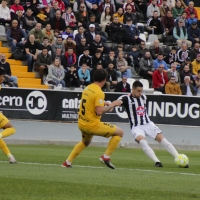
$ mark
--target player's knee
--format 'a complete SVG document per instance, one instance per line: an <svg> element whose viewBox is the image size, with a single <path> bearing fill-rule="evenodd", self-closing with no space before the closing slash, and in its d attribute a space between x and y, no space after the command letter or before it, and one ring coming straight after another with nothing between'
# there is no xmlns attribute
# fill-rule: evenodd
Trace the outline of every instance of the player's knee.
<svg viewBox="0 0 200 200"><path fill-rule="evenodd" d="M123 137L124 133L124 132L121 128L117 128L115 135L118 136Z"/></svg>
<svg viewBox="0 0 200 200"><path fill-rule="evenodd" d="M159 144L160 142L161 144L161 142L164 138L162 134L160 132L158 135L157 133L156 140Z"/></svg>
<svg viewBox="0 0 200 200"><path fill-rule="evenodd" d="M91 140L87 140L89 141L82 141L83 143L86 147L89 146L90 142L91 144Z"/></svg>

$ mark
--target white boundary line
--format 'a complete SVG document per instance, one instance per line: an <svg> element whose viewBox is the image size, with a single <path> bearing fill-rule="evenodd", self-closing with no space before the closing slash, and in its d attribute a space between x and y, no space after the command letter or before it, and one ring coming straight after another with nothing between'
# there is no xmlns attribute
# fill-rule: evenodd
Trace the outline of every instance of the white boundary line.
<svg viewBox="0 0 200 200"><path fill-rule="evenodd" d="M153 170L134 169L128 168L116 168L116 170L125 170L132 171L149 172L156 173L173 174L183 175L192 176L200 176L200 174L189 173L183 172L172 172ZM18 164L31 165L39 165L50 166L61 167L61 163L60 165L58 164L53 164L39 163L23 162L18 162ZM107 167L102 167L90 166L74 165L72 166L75 168L83 168L100 169L104 169ZM8 161L0 161L0 163L8 163ZM10 165L14 165L16 164L12 164ZM185 170L187 170L186 168Z"/></svg>

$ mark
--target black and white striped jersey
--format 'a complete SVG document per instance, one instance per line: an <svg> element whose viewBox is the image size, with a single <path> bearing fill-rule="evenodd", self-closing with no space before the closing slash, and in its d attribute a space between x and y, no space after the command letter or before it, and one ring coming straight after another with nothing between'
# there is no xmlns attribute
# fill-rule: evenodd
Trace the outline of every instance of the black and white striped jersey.
<svg viewBox="0 0 200 200"><path fill-rule="evenodd" d="M122 105L125 107L130 123L131 129L134 126L142 125L146 124L150 122L150 120L147 114L146 101L147 98L146 97L143 93L140 98L136 98L131 95L129 96L125 96L121 99L123 103Z"/></svg>

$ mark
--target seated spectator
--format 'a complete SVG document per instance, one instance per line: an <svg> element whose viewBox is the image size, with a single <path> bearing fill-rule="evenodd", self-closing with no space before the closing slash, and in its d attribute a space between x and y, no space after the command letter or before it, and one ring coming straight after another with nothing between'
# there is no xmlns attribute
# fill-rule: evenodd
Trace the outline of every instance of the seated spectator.
<svg viewBox="0 0 200 200"><path fill-rule="evenodd" d="M111 3L111 0L106 0L102 2L98 7L100 13L104 13L102 12L107 8L105 7L110 7L111 15L112 15L116 12L115 5Z"/></svg>
<svg viewBox="0 0 200 200"><path fill-rule="evenodd" d="M102 69L103 67L101 63L97 63L97 65L93 67L93 68L90 72L91 82L93 83L94 82L93 79L94 72L99 69ZM105 85L106 87L106 84Z"/></svg>
<svg viewBox="0 0 200 200"><path fill-rule="evenodd" d="M79 26L78 28L78 32L75 36L75 41L77 46L81 44L81 42L80 42L82 38L85 38L84 33L84 27L83 26ZM87 41L87 44L90 44L90 41Z"/></svg>
<svg viewBox="0 0 200 200"><path fill-rule="evenodd" d="M58 36L54 44L52 44L52 54L55 59L55 53L57 48L61 49L61 53L63 56L65 52L65 48L63 43L62 42L62 36Z"/></svg>
<svg viewBox="0 0 200 200"><path fill-rule="evenodd" d="M56 16L49 19L49 23L50 23L52 29L54 30L58 30L61 35L63 32L66 28L66 24L64 19L62 18L61 17L61 11L59 10L56 11Z"/></svg>
<svg viewBox="0 0 200 200"><path fill-rule="evenodd" d="M196 58L192 63L192 73L193 75L197 75L198 74L198 70L200 70L200 54L198 54Z"/></svg>
<svg viewBox="0 0 200 200"><path fill-rule="evenodd" d="M68 68L73 65L74 66L76 62L76 54L74 53L72 48L67 48L69 49L65 52L66 64L64 67L66 71L67 70L66 67Z"/></svg>
<svg viewBox="0 0 200 200"><path fill-rule="evenodd" d="M66 87L80 87L80 83L78 75L76 68L72 65L71 64L69 71L67 71L65 75L65 80L64 78L66 85Z"/></svg>
<svg viewBox="0 0 200 200"><path fill-rule="evenodd" d="M162 18L161 22L163 26L164 30L164 35L173 35L173 29L175 25L174 20L174 18L172 16L172 12L169 10L167 13L167 15L163 17Z"/></svg>
<svg viewBox="0 0 200 200"><path fill-rule="evenodd" d="M178 25L179 19L182 19L183 21L183 26L186 28L188 28L188 25L187 14L184 10L182 14L182 15L176 18L175 23L175 25Z"/></svg>
<svg viewBox="0 0 200 200"><path fill-rule="evenodd" d="M123 23L126 23L127 19L131 19L133 23L134 24L138 23L137 22L136 16L132 10L132 8L129 4L125 9L126 12L124 14Z"/></svg>
<svg viewBox="0 0 200 200"><path fill-rule="evenodd" d="M38 7L39 10L44 10L51 7L51 0L39 0L38 3L37 7Z"/></svg>
<svg viewBox="0 0 200 200"><path fill-rule="evenodd" d="M17 20L18 21L18 25L25 33L26 31L26 21L23 15L23 11L22 10L18 10L20 11L17 11L16 15L11 19L13 20Z"/></svg>
<svg viewBox="0 0 200 200"><path fill-rule="evenodd" d="M68 49L68 48L72 48L74 53L76 53L76 42L74 41L72 36L68 36L68 38L63 41L65 47L65 51L69 50Z"/></svg>
<svg viewBox="0 0 200 200"><path fill-rule="evenodd" d="M190 16L190 13L193 12L194 12L196 20L197 18L198 20L198 16L197 11L194 7L194 3L195 2L191 1L188 3L188 7L184 10L187 14L187 20Z"/></svg>
<svg viewBox="0 0 200 200"><path fill-rule="evenodd" d="M83 87L84 87L90 84L91 82L90 74L90 70L88 68L87 70L87 65L86 63L82 63L82 65L80 69L78 70L78 74L80 82L80 86Z"/></svg>
<svg viewBox="0 0 200 200"><path fill-rule="evenodd" d="M163 27L161 22L159 18L158 17L158 13L159 12L155 11L153 12L153 16L150 18L149 19L147 22L147 30L149 34L162 34L163 32Z"/></svg>
<svg viewBox="0 0 200 200"><path fill-rule="evenodd" d="M167 70L165 71L169 70L169 69L165 61L164 60L163 54L161 53L160 55L159 53L156 60L154 60L154 69L158 69L161 64L164 66L164 70Z"/></svg>
<svg viewBox="0 0 200 200"><path fill-rule="evenodd" d="M170 64L175 63L177 66L177 68L180 68L180 64L181 65L178 60L177 52L177 48L176 47L172 47L170 52L164 59L167 64L172 65Z"/></svg>
<svg viewBox="0 0 200 200"><path fill-rule="evenodd" d="M58 9L61 11L59 12L63 12L61 13L65 12L65 5L63 1L61 0L53 0L52 4L54 5L54 2L58 2Z"/></svg>
<svg viewBox="0 0 200 200"><path fill-rule="evenodd" d="M118 82L115 88L114 92L123 92L130 93L131 91L131 87L129 83L127 83L127 78L128 77L124 76L122 77L122 81Z"/></svg>
<svg viewBox="0 0 200 200"><path fill-rule="evenodd" d="M132 0L127 0L126 3L123 4L123 6L124 12L126 10L128 6L131 6L133 14L134 13L136 13L137 12L135 4Z"/></svg>
<svg viewBox="0 0 200 200"><path fill-rule="evenodd" d="M67 11L62 14L62 18L65 20L66 26L73 27L77 26L76 25L76 19L75 15L72 11L72 8L71 7L67 7L66 10Z"/></svg>
<svg viewBox="0 0 200 200"><path fill-rule="evenodd" d="M114 69L118 70L117 69L117 62L115 56L115 52L111 50L107 56L106 55L105 60L103 66L104 69L107 68L107 67L109 63L113 63L114 67ZM122 64L124 64L123 62ZM120 74L121 76L121 73Z"/></svg>
<svg viewBox="0 0 200 200"><path fill-rule="evenodd" d="M49 67L52 63L52 58L50 54L48 53L48 49L49 48L43 47L42 52L37 55L37 58L35 63L34 70L39 72L39 74L41 81L42 84L45 84L46 77L48 73L48 69Z"/></svg>
<svg viewBox="0 0 200 200"><path fill-rule="evenodd" d="M184 61L185 63L186 58L189 57L190 57L190 52L187 48L187 44L183 43L181 46L181 47L180 51L179 49L177 53L178 61L178 62L182 64Z"/></svg>
<svg viewBox="0 0 200 200"><path fill-rule="evenodd" d="M160 15L163 19L164 16L167 16L167 12L170 11L171 11L171 6L170 8L167 4L167 0L163 0L163 4L159 7L160 11Z"/></svg>
<svg viewBox="0 0 200 200"><path fill-rule="evenodd" d="M153 82L153 86L154 90L159 91L163 93L165 93L165 86L168 82L167 74L164 70L164 65L162 64L156 69L158 70L155 70L152 76Z"/></svg>
<svg viewBox="0 0 200 200"><path fill-rule="evenodd" d="M195 85L198 97L199 95L200 97L200 70L198 70L198 72L196 76L194 77Z"/></svg>
<svg viewBox="0 0 200 200"><path fill-rule="evenodd" d="M54 58L59 58L61 60L61 64L64 68L66 71L68 66L67 65L65 54L64 56L62 53L62 49L58 48L57 48L55 53L53 57L52 55L52 60L56 59Z"/></svg>
<svg viewBox="0 0 200 200"><path fill-rule="evenodd" d="M182 63L179 70L180 72L183 71L183 70L186 64L187 65L189 66L189 71L192 72L192 63L191 65L192 62L190 57L187 57L185 61L185 62Z"/></svg>
<svg viewBox="0 0 200 200"><path fill-rule="evenodd" d="M59 2L54 1L53 3L53 7L50 8L49 17L50 18L55 18L56 16L56 11L59 10L58 3Z"/></svg>
<svg viewBox="0 0 200 200"><path fill-rule="evenodd" d="M101 14L100 25L99 25L102 29L103 32L107 31L106 30L106 26L109 26L110 25L112 21L111 20L112 16L111 12L110 7L107 6L105 9L105 11Z"/></svg>
<svg viewBox="0 0 200 200"><path fill-rule="evenodd" d="M92 59L90 55L89 56L90 52L88 48L85 48L82 55L79 56L78 63L78 67L80 67L84 64L83 63L87 65L87 69L89 69L89 71L92 67Z"/></svg>
<svg viewBox="0 0 200 200"><path fill-rule="evenodd" d="M109 50L109 47L105 46L102 40L100 35L98 33L97 35L96 33L95 38L91 44L90 45L90 55L94 55L97 50L99 50L102 52L100 53L107 54L108 54Z"/></svg>
<svg viewBox="0 0 200 200"><path fill-rule="evenodd" d="M185 65L183 69L180 73L181 83L184 83L184 80L185 76L189 76L190 78L191 83L193 84L194 82L193 81L193 77L191 71L190 73L190 69L188 65Z"/></svg>
<svg viewBox="0 0 200 200"><path fill-rule="evenodd" d="M193 62L195 58L196 60L197 55L200 54L200 45L197 41L197 43L195 43L193 48L191 49L190 53L190 57Z"/></svg>
<svg viewBox="0 0 200 200"><path fill-rule="evenodd" d="M24 14L24 8L20 5L20 0L14 0L14 4L12 6L11 4L10 11L11 15L11 19L13 19L13 18L16 14L18 10L19 10L23 11Z"/></svg>
<svg viewBox="0 0 200 200"><path fill-rule="evenodd" d="M41 29L42 27L40 23L37 23L35 27L36 28L31 29L28 35L34 34L33 35L35 36L35 41L39 43L42 43L43 41L43 37L44 37L43 33Z"/></svg>
<svg viewBox="0 0 200 200"><path fill-rule="evenodd" d="M147 5L148 7L146 0L134 0L135 5L136 9L136 11L143 14L146 21L147 18L146 16L147 10Z"/></svg>
<svg viewBox="0 0 200 200"><path fill-rule="evenodd" d="M83 51L86 47L87 48L89 49L89 45L87 44L86 43L86 38L82 38L81 41L80 45L76 45L76 51L77 59L82 53L83 55Z"/></svg>
<svg viewBox="0 0 200 200"><path fill-rule="evenodd" d="M54 42L54 33L52 29L51 31L51 25L50 24L46 24L45 28L42 30L43 36L48 38L50 44L51 46Z"/></svg>
<svg viewBox="0 0 200 200"><path fill-rule="evenodd" d="M89 11L89 15L92 16L90 15L95 15L95 23L99 24L100 22L100 18L101 14L98 9L98 6L96 2L93 2L92 5L92 7Z"/></svg>
<svg viewBox="0 0 200 200"><path fill-rule="evenodd" d="M74 12L78 12L80 9L81 4L85 5L84 6L84 9L82 10L89 12L89 10L92 8L92 4L88 1L83 0L79 0L79 1L76 2L76 0L73 5L73 10Z"/></svg>
<svg viewBox="0 0 200 200"><path fill-rule="evenodd" d="M181 5L181 3L179 0L177 1L176 2L175 8L174 6L172 9L173 18L175 19L181 16L184 10Z"/></svg>
<svg viewBox="0 0 200 200"><path fill-rule="evenodd" d="M63 39L67 39L69 36L74 40L73 32L70 26L67 26L65 31L62 33L62 37Z"/></svg>
<svg viewBox="0 0 200 200"><path fill-rule="evenodd" d="M123 8L120 7L114 15L113 13L113 19L116 17L118 17L118 23L123 24L124 22L124 13ZM131 17L130 16L130 18L131 18Z"/></svg>
<svg viewBox="0 0 200 200"><path fill-rule="evenodd" d="M55 58L54 62L49 66L48 70L47 81L50 84L54 84L52 85L58 86L60 84L63 86L61 87L65 87L65 83L64 79L65 75L64 69L59 58Z"/></svg>
<svg viewBox="0 0 200 200"><path fill-rule="evenodd" d="M138 49L139 54L139 58L141 58L146 54L144 53L149 52L149 49L146 48L145 43L146 42L142 41L141 40L140 45Z"/></svg>
<svg viewBox="0 0 200 200"><path fill-rule="evenodd" d="M171 76L168 83L165 85L165 93L168 94L178 95L182 95L182 94L179 83L176 82L175 80L176 80L174 76Z"/></svg>
<svg viewBox="0 0 200 200"><path fill-rule="evenodd" d="M200 41L200 28L197 27L197 22L192 22L190 27L188 29L188 41L189 39L192 43L192 45L193 47L195 43L199 43Z"/></svg>
<svg viewBox="0 0 200 200"><path fill-rule="evenodd" d="M114 18L113 16L113 22L110 24L108 32L108 38L112 41L118 43L118 44L121 43L123 34L124 34L124 29L122 24L120 23L119 22L119 18L115 16Z"/></svg>
<svg viewBox="0 0 200 200"><path fill-rule="evenodd" d="M175 26L173 30L173 37L175 38L178 45L179 46L181 46L182 43L187 43L187 44L190 48L192 44L192 42L188 40L188 35L187 30L183 25L184 20L183 19L179 19L178 26Z"/></svg>
<svg viewBox="0 0 200 200"><path fill-rule="evenodd" d="M4 54L0 54L0 67L4 69L5 71L4 79L6 83L10 84L11 82L11 86L14 87L18 87L18 78L16 76L12 76L10 65L7 61L6 63L6 55Z"/></svg>
<svg viewBox="0 0 200 200"><path fill-rule="evenodd" d="M101 53L101 51L97 50L95 54L95 55L92 56L92 61L91 59L92 67L91 66L92 70L97 64L98 63L103 65L104 63L104 58Z"/></svg>
<svg viewBox="0 0 200 200"><path fill-rule="evenodd" d="M157 0L152 0L151 4L147 7L147 18L153 17L154 13L154 11L157 11L157 16L160 17L160 10L158 6L157 5Z"/></svg>
<svg viewBox="0 0 200 200"><path fill-rule="evenodd" d="M94 24L95 26L95 30L99 32L100 32L102 28L98 25L100 24L96 22L96 16L93 14L92 13L89 17L89 21L88 21L86 29L87 29L88 32L89 30L89 28L90 24Z"/></svg>
<svg viewBox="0 0 200 200"><path fill-rule="evenodd" d="M2 0L1 4L0 5L0 25L1 23L4 27L6 23L10 24L11 22L11 17L9 8L7 6L7 0Z"/></svg>
<svg viewBox="0 0 200 200"><path fill-rule="evenodd" d="M89 12L85 11L85 4L83 3L80 4L80 9L75 13L76 17L77 25L80 26L84 26L82 27L86 28L88 21L88 13Z"/></svg>
<svg viewBox="0 0 200 200"><path fill-rule="evenodd" d="M34 28L35 28L35 27L37 23L36 19L35 18L32 14L32 10L29 8L28 8L24 17L26 21L26 29L28 32Z"/></svg>
<svg viewBox="0 0 200 200"><path fill-rule="evenodd" d="M180 87L181 87L182 95L191 96L195 96L197 95L196 91L194 87L191 83L190 81L190 77L189 76L185 76L184 79L184 83L182 83Z"/></svg>
<svg viewBox="0 0 200 200"><path fill-rule="evenodd" d="M11 47L11 51L14 52L16 49L18 47L22 49L23 49L27 39L27 35L18 25L18 21L13 19L12 24L8 30L7 31L7 35L6 33L7 37L8 45L9 46ZM15 0L17 1L19 0ZM23 37L23 41L22 39Z"/></svg>
<svg viewBox="0 0 200 200"><path fill-rule="evenodd" d="M139 75L143 77L145 79L152 80L152 76L154 71L153 58L152 60L150 52L146 52L144 56L140 59L139 64L140 68L139 69Z"/></svg>
<svg viewBox="0 0 200 200"><path fill-rule="evenodd" d="M191 11L190 16L188 19L188 29L190 27L192 23L196 23L197 25L197 18L195 18L195 15L193 11L192 13Z"/></svg>
<svg viewBox="0 0 200 200"><path fill-rule="evenodd" d="M139 57L139 53L137 49L137 46L135 45L133 45L132 49L128 54L128 56L127 61L129 57L130 59L130 64L129 64L132 68L133 66L135 70L138 74L139 70L139 66L140 68L139 63L140 58Z"/></svg>
<svg viewBox="0 0 200 200"><path fill-rule="evenodd" d="M33 70L33 65L37 58L38 52L38 51L40 48L40 47L39 43L35 41L35 36L32 34L30 34L26 43L24 47L25 49L26 56L28 60L28 72L32 72Z"/></svg>
<svg viewBox="0 0 200 200"><path fill-rule="evenodd" d="M169 81L172 76L175 78L175 82L181 84L180 74L178 70L177 72L177 67L176 63L172 63L171 66L170 70L168 71L167 72L167 76Z"/></svg>
<svg viewBox="0 0 200 200"><path fill-rule="evenodd" d="M43 43L41 45L40 50L44 49L42 48L47 48L48 50L48 54L52 55L51 54L51 49L52 51L51 46L49 43L49 41L47 37L44 37L43 39Z"/></svg>
<svg viewBox="0 0 200 200"><path fill-rule="evenodd" d="M106 69L107 73L106 86L106 91L109 92L110 92L111 87L112 88L115 88L117 84L117 73L115 69L114 70L114 66L113 63L109 63L107 68Z"/></svg>
<svg viewBox="0 0 200 200"><path fill-rule="evenodd" d="M150 47L150 50L151 56L153 60L157 59L158 54L163 54L163 51L161 47L159 47L159 41L157 40L155 40L153 46Z"/></svg>
<svg viewBox="0 0 200 200"><path fill-rule="evenodd" d="M141 40L140 41L139 35L140 33L137 27L134 25L133 24L131 19L127 19L126 24L124 26L125 32L123 37L122 35L122 42L126 44L133 44L131 45L139 44Z"/></svg>

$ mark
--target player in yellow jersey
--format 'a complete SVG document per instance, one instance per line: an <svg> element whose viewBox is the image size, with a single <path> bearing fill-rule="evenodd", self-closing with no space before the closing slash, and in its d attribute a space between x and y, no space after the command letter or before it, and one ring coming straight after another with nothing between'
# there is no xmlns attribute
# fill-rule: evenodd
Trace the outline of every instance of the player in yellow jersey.
<svg viewBox="0 0 200 200"><path fill-rule="evenodd" d="M1 113L0 114L0 129L4 129L2 130L4 131L0 132L0 149L2 149L2 150L8 157L10 163L12 164L17 163L17 162L14 157L11 153L3 139L4 138L9 136L15 133L15 129L11 124L7 118ZM0 67L0 86L3 83L4 79L5 71L4 69Z"/></svg>
<svg viewBox="0 0 200 200"><path fill-rule="evenodd" d="M62 165L62 167L71 167L72 162L76 157L78 155L91 143L93 135L98 136L106 137L107 138L111 137L110 142L109 140L108 146L104 154L100 157L100 161L107 165L110 169L115 169L114 165L110 161L110 156L114 150L115 150L123 135L124 134L122 129L111 124L102 122L100 120L102 115L107 112L112 111L113 107L119 106L119 101L114 101L110 104L104 101L105 95L102 91L101 88L105 85L106 81L107 73L104 69L96 70L93 76L94 83L86 87L82 93L82 95L79 112L78 126L82 134L82 141L76 145L67 159Z"/></svg>

